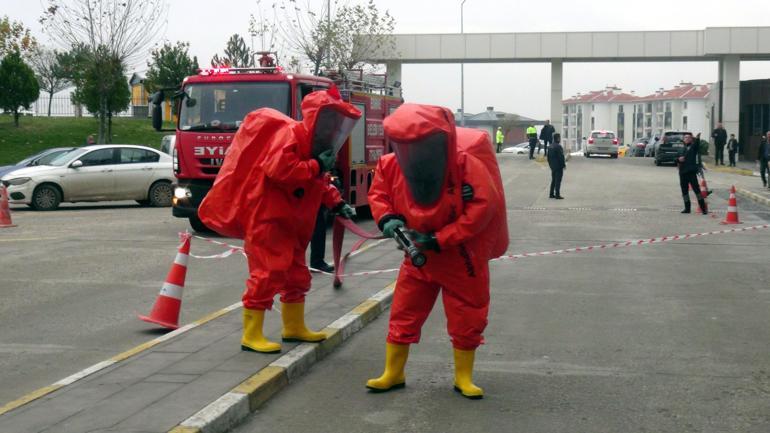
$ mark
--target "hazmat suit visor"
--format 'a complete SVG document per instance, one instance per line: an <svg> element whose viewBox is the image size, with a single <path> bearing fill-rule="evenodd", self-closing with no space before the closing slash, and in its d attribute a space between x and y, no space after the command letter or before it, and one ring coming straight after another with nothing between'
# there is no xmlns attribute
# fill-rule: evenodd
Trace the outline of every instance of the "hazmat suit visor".
<svg viewBox="0 0 770 433"><path fill-rule="evenodd" d="M444 133L435 133L418 140L405 143L391 142L398 162L412 196L417 204L426 206L435 204L440 198L447 172L448 148L448 136Z"/></svg>
<svg viewBox="0 0 770 433"><path fill-rule="evenodd" d="M316 120L312 137L312 152L313 156L317 156L331 148L336 155L356 125L358 118L349 117L333 108L326 107L321 109Z"/></svg>

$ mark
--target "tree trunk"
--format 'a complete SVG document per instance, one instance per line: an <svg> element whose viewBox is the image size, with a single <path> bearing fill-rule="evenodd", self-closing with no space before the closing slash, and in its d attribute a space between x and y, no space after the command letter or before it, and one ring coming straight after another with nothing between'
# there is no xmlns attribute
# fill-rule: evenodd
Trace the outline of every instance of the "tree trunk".
<svg viewBox="0 0 770 433"><path fill-rule="evenodd" d="M112 113L108 111L107 116L108 121L107 136L107 142L108 144L112 144Z"/></svg>
<svg viewBox="0 0 770 433"><path fill-rule="evenodd" d="M53 92L49 92L49 96L48 109L47 111L49 119L51 117L52 101L54 93Z"/></svg>
<svg viewBox="0 0 770 433"><path fill-rule="evenodd" d="M106 105L106 101L104 96L101 97L99 112L98 115L99 121L98 144L103 144L107 143L106 138L106 120L107 114Z"/></svg>
<svg viewBox="0 0 770 433"><path fill-rule="evenodd" d="M19 118L20 114L18 110L19 109L14 109L13 113L14 119L14 123L15 127L19 128Z"/></svg>

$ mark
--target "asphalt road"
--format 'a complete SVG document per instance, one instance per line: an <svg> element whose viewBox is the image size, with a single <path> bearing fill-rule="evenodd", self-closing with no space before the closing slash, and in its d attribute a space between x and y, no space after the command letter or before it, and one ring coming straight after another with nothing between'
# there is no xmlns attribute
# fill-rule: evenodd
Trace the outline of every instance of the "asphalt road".
<svg viewBox="0 0 770 433"><path fill-rule="evenodd" d="M24 206L12 206L13 221L18 227L0 230L0 402L0 406L27 393L52 383L161 335L166 331L137 319L137 314L148 314L173 261L179 241L178 233L190 229L186 220L172 217L170 208L144 208L130 202L68 205L58 211L36 212ZM244 256L234 255L225 259L205 260L191 258L189 263L179 324L185 324L239 301L248 274ZM224 252L222 248L193 238L191 253L198 255L210 255ZM222 239L237 245L241 242ZM331 260L330 247L326 257Z"/></svg>
<svg viewBox="0 0 770 433"><path fill-rule="evenodd" d="M452 391L453 364L440 301L423 329L423 342L412 347L407 369L407 388L390 393L370 394L364 388L366 379L381 374L388 315L382 316L254 414L237 432L544 432L770 432L770 316L770 250L770 229L761 231L723 234L665 243L492 263L492 301L485 345L478 350L475 380L486 392L485 400L468 401ZM723 174L710 175L711 187L718 190L711 200L716 216L679 215L681 205L675 168L653 166L649 159L633 158L616 160L573 158L566 173L562 201L547 199L548 172L542 165L509 154L500 159L506 185L512 254L724 229L725 189L740 179ZM770 221L769 209L743 204L740 215L745 227Z"/></svg>

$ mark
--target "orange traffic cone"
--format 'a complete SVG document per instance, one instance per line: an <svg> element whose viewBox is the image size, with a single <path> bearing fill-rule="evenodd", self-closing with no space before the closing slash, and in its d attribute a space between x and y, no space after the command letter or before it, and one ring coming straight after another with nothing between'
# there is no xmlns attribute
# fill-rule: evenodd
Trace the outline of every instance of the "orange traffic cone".
<svg viewBox="0 0 770 433"><path fill-rule="evenodd" d="M729 199L728 206L728 211L725 220L720 223L722 224L740 224L737 208L736 191L734 186L732 186Z"/></svg>
<svg viewBox="0 0 770 433"><path fill-rule="evenodd" d="M182 234L182 243L179 248L178 252L149 316L137 316L142 320L147 322L154 323L166 328L173 329L177 329L183 291L190 248L190 241L191 237L189 233Z"/></svg>
<svg viewBox="0 0 770 433"><path fill-rule="evenodd" d="M0 228L4 228L15 227L16 225L12 223L10 212L7 190L4 185L0 185Z"/></svg>
<svg viewBox="0 0 770 433"><path fill-rule="evenodd" d="M700 184L701 194L702 198L706 199L711 193L712 192L708 190L708 187L705 178L702 178Z"/></svg>

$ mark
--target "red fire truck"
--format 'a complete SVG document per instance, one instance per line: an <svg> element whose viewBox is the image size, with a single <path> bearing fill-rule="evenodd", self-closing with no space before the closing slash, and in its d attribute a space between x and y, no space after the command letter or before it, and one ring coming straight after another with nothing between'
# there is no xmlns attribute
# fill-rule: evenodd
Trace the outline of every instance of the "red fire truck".
<svg viewBox="0 0 770 433"><path fill-rule="evenodd" d="M264 66L253 68L202 68L198 75L186 77L173 99L178 114L175 127L175 147L173 153L173 166L177 181L174 190L172 214L177 217L188 218L193 229L200 232L207 229L197 217L197 208L213 184L231 142L242 120L250 111L265 107L273 108L295 119L301 119L300 105L303 98L313 91L327 88L333 83L337 85L344 99L357 107L364 114L338 155L336 173L342 187L342 195L353 207L367 206L367 194L378 158L390 150L383 133L382 120L403 102L398 86L388 86L384 76L366 76L362 73L330 73L328 77L323 77L286 73L269 62L260 61ZM153 125L156 130L162 130L161 102L165 100L164 91L153 94Z"/></svg>

